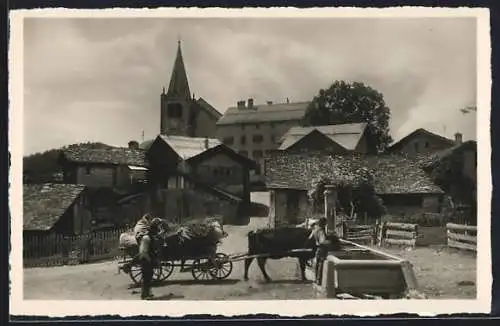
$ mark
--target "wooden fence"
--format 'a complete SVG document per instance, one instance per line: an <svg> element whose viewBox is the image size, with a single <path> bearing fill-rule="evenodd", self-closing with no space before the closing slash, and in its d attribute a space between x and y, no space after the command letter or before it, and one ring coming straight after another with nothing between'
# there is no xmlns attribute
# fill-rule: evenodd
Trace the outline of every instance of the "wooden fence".
<svg viewBox="0 0 500 326"><path fill-rule="evenodd" d="M451 223L447 223L446 227L447 231L447 246L449 247L473 251L477 251L477 226L467 225L463 225Z"/></svg>
<svg viewBox="0 0 500 326"><path fill-rule="evenodd" d="M23 243L23 263L25 267L38 267L47 266L70 265L86 263L113 258L119 255L118 248L120 234L129 228L123 228L106 231L99 231L87 234L75 236L68 236L51 234L49 235L25 235Z"/></svg>
<svg viewBox="0 0 500 326"><path fill-rule="evenodd" d="M380 230L378 245L394 245L415 247L417 238L418 226L417 224L398 223L388 222L384 222Z"/></svg>
<svg viewBox="0 0 500 326"><path fill-rule="evenodd" d="M376 239L377 229L377 225L348 225L344 233L344 237L346 240L358 243L371 244L369 245L373 245Z"/></svg>
<svg viewBox="0 0 500 326"><path fill-rule="evenodd" d="M372 225L347 225L344 235L344 239L361 244L368 244L372 245L377 244L378 246L391 245L407 246L414 247L416 244L418 234L418 225L405 223L384 222L384 223Z"/></svg>

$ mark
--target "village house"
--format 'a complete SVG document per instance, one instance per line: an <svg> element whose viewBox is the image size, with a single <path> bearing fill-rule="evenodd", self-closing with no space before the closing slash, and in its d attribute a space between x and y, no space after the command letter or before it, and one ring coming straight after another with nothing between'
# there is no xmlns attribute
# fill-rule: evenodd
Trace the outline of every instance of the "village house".
<svg viewBox="0 0 500 326"><path fill-rule="evenodd" d="M259 163L259 168L256 172L257 177L251 179L256 180L263 180L258 176L263 169L264 157L270 154L270 152L279 148L281 139L286 132L291 128L299 125L306 112L309 102L298 102L292 103L288 101L284 103L274 103L270 101L265 104L254 104L253 99L248 99L248 102L242 101L238 101L236 106L228 108L222 117L218 120L216 131L217 138L240 154L248 157Z"/></svg>
<svg viewBox="0 0 500 326"><path fill-rule="evenodd" d="M477 199L477 145L476 141L470 140L465 142L458 142L452 147L423 156L417 157L417 161L421 166L442 189L449 195L448 208L452 210L460 206L466 216L467 223L475 223Z"/></svg>
<svg viewBox="0 0 500 326"><path fill-rule="evenodd" d="M25 239L33 236L54 234L65 235L77 235L87 232L91 227L91 214L88 206L87 193L87 189L85 185L77 184L58 184L47 183L43 184L27 184L23 185L23 231Z"/></svg>
<svg viewBox="0 0 500 326"><path fill-rule="evenodd" d="M127 189L133 185L146 182L147 178L148 163L146 160L145 152L137 147L137 142L130 142L128 148L115 148L97 149L81 148L77 147L73 148L69 148L62 151L59 158L59 163L63 170L63 183L82 184L90 188L96 188L103 187L121 189Z"/></svg>
<svg viewBox="0 0 500 326"><path fill-rule="evenodd" d="M462 141L462 136L459 132L455 134L455 141L444 137L421 128L419 128L409 134L393 144L388 148L387 152L394 153L401 153L406 155L409 157L415 157L419 155L427 154L449 148Z"/></svg>
<svg viewBox="0 0 500 326"><path fill-rule="evenodd" d="M279 150L283 150L289 152L299 152L322 151L334 153L346 153L350 152L367 153L366 132L367 123L352 123L350 124L341 124L320 126L308 127L293 127L281 138Z"/></svg>
<svg viewBox="0 0 500 326"><path fill-rule="evenodd" d="M237 153L216 139L188 137L169 135L159 135L150 146L147 152L147 157L151 170L150 179L152 188L165 192L171 189L190 189L205 194L209 193L217 198L237 205L238 214L244 219L250 203L249 172L257 166L255 162ZM178 200L172 200L172 196L166 195L162 197L159 210L169 214L180 211ZM237 217L227 217L232 220ZM187 215L183 212L178 215Z"/></svg>
<svg viewBox="0 0 500 326"><path fill-rule="evenodd" d="M327 153L290 153L277 151L266 160L265 178L267 187L270 191L270 225L275 226L283 224L297 224L302 222L313 213L311 200L309 195L322 180L334 185L351 188L351 192L356 192L362 181L367 180L372 183L376 195L381 198L388 215L409 216L426 212L435 212L439 210L443 192L416 163L398 155L367 156L359 154L350 154L342 155Z"/></svg>
<svg viewBox="0 0 500 326"><path fill-rule="evenodd" d="M148 181L149 175L148 164L145 151L138 148L138 142L131 141L128 148L113 147L96 149L79 147L69 148L61 151L58 162L63 171L63 183L70 184L84 184L88 189L88 199L93 218L92 222L94 229L100 229L131 224L139 217L150 209L150 199L148 193Z"/></svg>
<svg viewBox="0 0 500 326"><path fill-rule="evenodd" d="M448 139L420 128L409 134L389 148L389 152L393 152L400 153L416 161L447 194L448 199L444 201L445 207L448 211L452 211L458 208L465 212L453 212L452 215L465 215L464 219L469 223L473 222L475 218L477 200L476 196L477 186L476 169L477 171L477 146L474 140L464 141L462 134L457 132L454 140Z"/></svg>

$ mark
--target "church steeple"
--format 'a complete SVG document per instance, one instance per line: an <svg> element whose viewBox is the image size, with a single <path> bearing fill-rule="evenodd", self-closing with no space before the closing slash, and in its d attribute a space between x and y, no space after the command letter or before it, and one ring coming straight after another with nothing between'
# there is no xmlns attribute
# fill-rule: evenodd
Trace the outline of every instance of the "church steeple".
<svg viewBox="0 0 500 326"><path fill-rule="evenodd" d="M177 53L172 72L169 87L166 95L170 98L187 99L191 99L191 94L189 86L186 72L183 59L181 48L181 42L182 41L178 40L178 46Z"/></svg>

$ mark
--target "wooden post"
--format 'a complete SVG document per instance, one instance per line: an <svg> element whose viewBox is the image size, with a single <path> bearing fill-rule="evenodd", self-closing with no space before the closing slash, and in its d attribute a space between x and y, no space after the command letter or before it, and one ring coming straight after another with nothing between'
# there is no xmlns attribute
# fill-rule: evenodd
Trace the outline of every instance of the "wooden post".
<svg viewBox="0 0 500 326"><path fill-rule="evenodd" d="M276 195L275 190L270 190L270 203L268 219L268 224L270 228L275 228L276 222L276 208L277 210L276 203Z"/></svg>
<svg viewBox="0 0 500 326"><path fill-rule="evenodd" d="M327 185L325 188L324 193L325 213L325 217L327 221L327 229L329 232L336 231L336 216L335 212L336 210L336 206L337 192L334 186Z"/></svg>
<svg viewBox="0 0 500 326"><path fill-rule="evenodd" d="M309 228L310 219L313 217L314 213L314 198L309 197L308 200L309 207L308 208L308 215L307 213L305 222L306 228Z"/></svg>

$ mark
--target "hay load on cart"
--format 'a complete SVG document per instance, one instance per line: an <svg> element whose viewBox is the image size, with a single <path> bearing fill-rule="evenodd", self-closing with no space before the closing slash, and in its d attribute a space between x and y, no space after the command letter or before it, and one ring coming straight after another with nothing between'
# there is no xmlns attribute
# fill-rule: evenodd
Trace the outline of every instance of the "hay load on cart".
<svg viewBox="0 0 500 326"><path fill-rule="evenodd" d="M153 246L155 261L154 280L165 280L172 274L174 267L181 267L181 272L190 271L195 279L223 279L229 276L233 267L226 254L216 252L218 245L227 235L220 221L214 218L200 219L181 224L170 223L164 220L155 220L159 230L153 236ZM120 247L122 251L122 259L119 264L119 268L129 274L135 283L139 283L142 279L140 267L136 258L138 251L138 244L132 231L120 235Z"/></svg>

